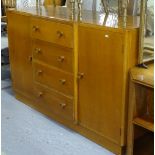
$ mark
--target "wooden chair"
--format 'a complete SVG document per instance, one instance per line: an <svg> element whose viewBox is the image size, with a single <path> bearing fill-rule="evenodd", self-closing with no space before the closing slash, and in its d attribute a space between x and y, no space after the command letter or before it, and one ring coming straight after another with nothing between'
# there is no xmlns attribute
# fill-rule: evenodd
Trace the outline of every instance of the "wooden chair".
<svg viewBox="0 0 155 155"><path fill-rule="evenodd" d="M55 5L60 6L65 5L65 0L44 0L43 5L47 6L48 5Z"/></svg>

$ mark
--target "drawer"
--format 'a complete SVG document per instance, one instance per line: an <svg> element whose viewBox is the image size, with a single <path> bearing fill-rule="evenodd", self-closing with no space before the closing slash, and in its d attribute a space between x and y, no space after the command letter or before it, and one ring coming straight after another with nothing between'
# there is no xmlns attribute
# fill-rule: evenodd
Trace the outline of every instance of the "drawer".
<svg viewBox="0 0 155 155"><path fill-rule="evenodd" d="M34 40L33 43L33 58L40 61L47 63L49 65L51 65L63 70L70 72L73 72L73 54L72 49L64 48L53 44L38 40Z"/></svg>
<svg viewBox="0 0 155 155"><path fill-rule="evenodd" d="M36 105L41 106L39 107L47 113L50 113L56 115L61 118L68 120L73 120L73 98L70 98L57 93L48 89L37 84L35 84L35 93L36 101Z"/></svg>
<svg viewBox="0 0 155 155"><path fill-rule="evenodd" d="M37 61L34 61L33 68L34 66L34 80L38 82L51 88L63 93L70 96L73 96L73 75L69 73L65 72L64 72L53 67L51 67L47 65L42 63L38 63Z"/></svg>
<svg viewBox="0 0 155 155"><path fill-rule="evenodd" d="M64 24L61 23L48 20L40 19L36 18L32 18L31 21L31 33L32 37L38 39L46 41L60 45L71 48L73 48L73 29L72 25Z"/></svg>

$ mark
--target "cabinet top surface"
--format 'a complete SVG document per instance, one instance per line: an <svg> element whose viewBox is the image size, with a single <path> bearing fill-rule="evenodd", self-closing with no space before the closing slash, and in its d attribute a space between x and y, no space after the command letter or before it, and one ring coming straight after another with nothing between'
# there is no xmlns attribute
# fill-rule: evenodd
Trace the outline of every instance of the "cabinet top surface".
<svg viewBox="0 0 155 155"><path fill-rule="evenodd" d="M104 13L95 12L87 10L83 10L81 13L81 17L79 14L78 16L78 11L75 11L74 15L73 16L71 10L66 7L62 7L58 6L54 7L55 6L32 6L34 7L29 7L21 8L23 7L18 7L14 9L9 9L9 13L10 11L14 11L23 14L27 13L33 16L36 16L46 18L53 20L58 20L60 21L73 23L77 22L81 24L90 24L100 26L115 28L125 28L129 29L134 28L138 28L139 24L139 17L128 16L126 21L126 24L124 24L125 22L123 22L123 17L118 17L118 15L116 14L111 14L111 13L107 15Z"/></svg>
<svg viewBox="0 0 155 155"><path fill-rule="evenodd" d="M152 64L149 64L147 69L143 68L136 67L132 68L130 72L132 80L138 83L140 83L144 85L149 86L154 88L154 63L150 63Z"/></svg>

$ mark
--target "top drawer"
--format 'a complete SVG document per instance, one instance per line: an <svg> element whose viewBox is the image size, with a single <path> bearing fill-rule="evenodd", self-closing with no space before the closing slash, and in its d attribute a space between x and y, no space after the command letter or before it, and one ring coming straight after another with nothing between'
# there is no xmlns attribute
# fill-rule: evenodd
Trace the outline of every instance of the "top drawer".
<svg viewBox="0 0 155 155"><path fill-rule="evenodd" d="M32 37L38 39L50 42L67 47L72 48L73 48L73 28L72 26L67 24L63 24L58 22L51 21L43 19L36 18L32 18L31 21L31 33Z"/></svg>

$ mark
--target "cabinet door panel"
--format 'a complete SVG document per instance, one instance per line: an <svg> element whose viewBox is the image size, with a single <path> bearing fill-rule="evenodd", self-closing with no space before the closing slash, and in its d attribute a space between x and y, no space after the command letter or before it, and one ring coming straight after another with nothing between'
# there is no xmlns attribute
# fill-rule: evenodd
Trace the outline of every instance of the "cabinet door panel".
<svg viewBox="0 0 155 155"><path fill-rule="evenodd" d="M79 115L79 124L107 138L115 143L119 144L120 142L121 113L122 98L123 80L123 38L122 34L115 32L110 32L97 29L90 28L86 28L81 26L79 29L79 72L84 74L83 78L79 82L79 101L78 105Z"/></svg>
<svg viewBox="0 0 155 155"><path fill-rule="evenodd" d="M7 15L8 21L8 25L9 45L9 51L11 70L11 74L13 82L13 86L14 88L22 93L27 96L32 96L33 90L33 84L32 79L33 81L32 72L32 60L31 41L29 33L30 32L30 28L29 24L30 24L29 16L17 14L16 13L8 12Z"/></svg>

